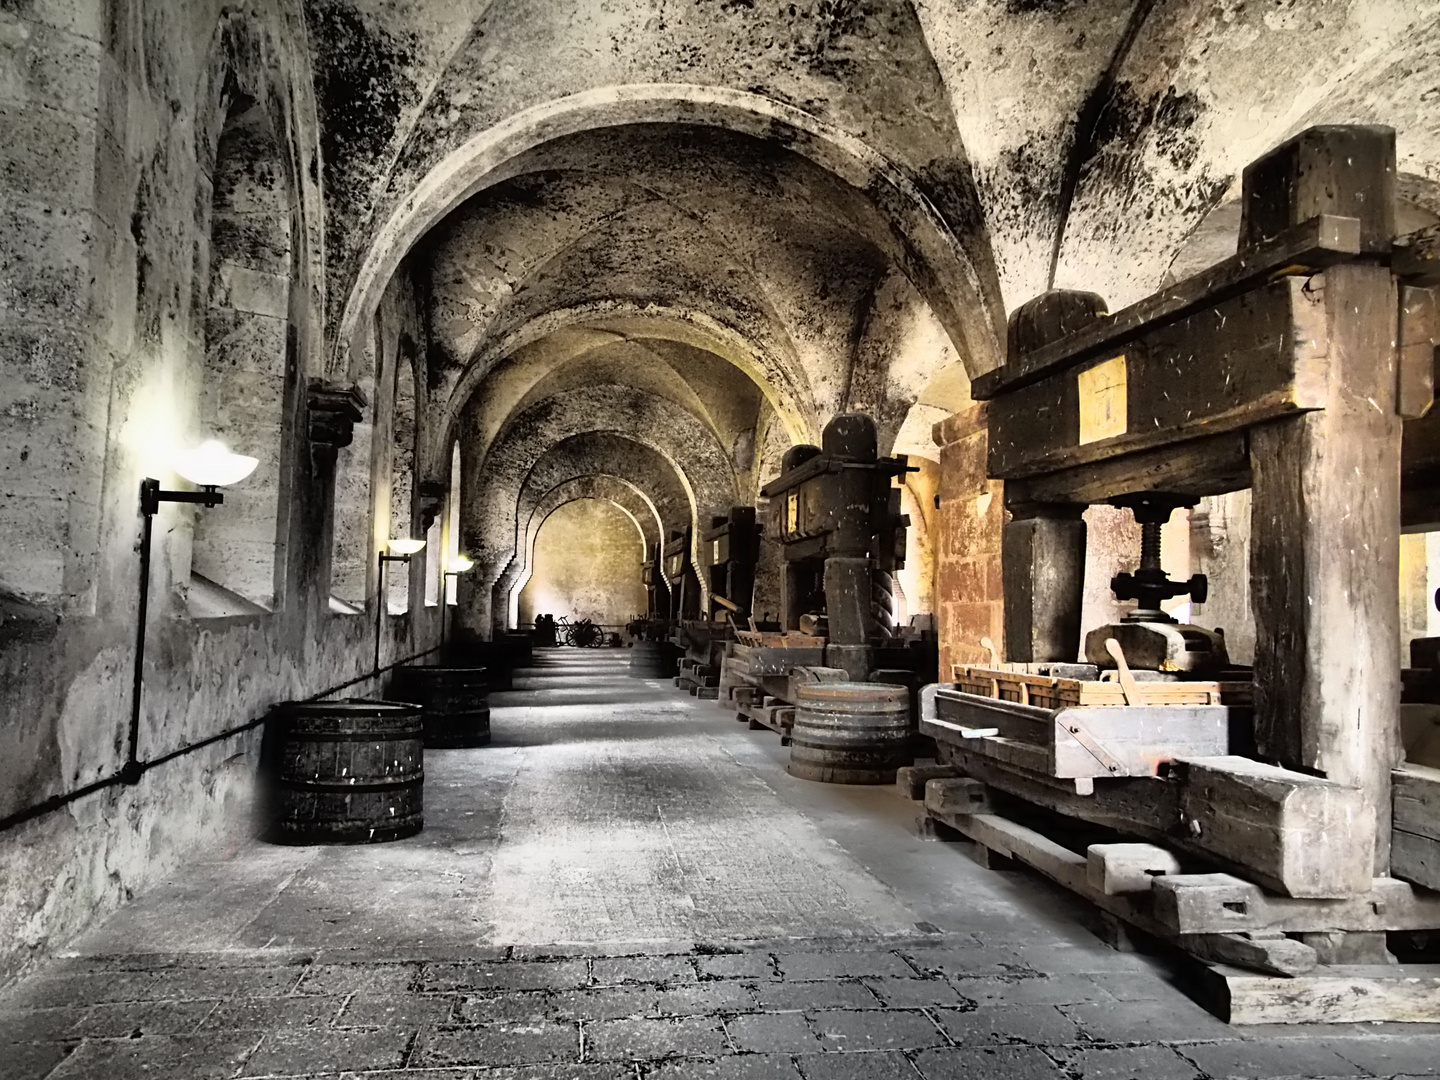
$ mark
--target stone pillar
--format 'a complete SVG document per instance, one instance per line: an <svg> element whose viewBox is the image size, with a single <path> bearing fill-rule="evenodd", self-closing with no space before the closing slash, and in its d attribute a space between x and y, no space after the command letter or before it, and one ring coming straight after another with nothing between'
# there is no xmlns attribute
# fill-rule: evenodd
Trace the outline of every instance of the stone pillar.
<svg viewBox="0 0 1440 1080"><path fill-rule="evenodd" d="M988 661L989 657L979 642L986 636L1003 649L1004 614L1001 567L1001 539L1004 520L1003 483L987 479L988 434L983 403L934 425L933 439L940 448L940 461L935 558L936 575L934 608L940 651L940 679L949 682L953 665Z"/></svg>

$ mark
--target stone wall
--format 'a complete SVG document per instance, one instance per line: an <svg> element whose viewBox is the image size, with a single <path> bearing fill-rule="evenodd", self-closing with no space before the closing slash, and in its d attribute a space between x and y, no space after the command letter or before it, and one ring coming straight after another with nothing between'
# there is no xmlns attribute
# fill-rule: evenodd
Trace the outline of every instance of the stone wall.
<svg viewBox="0 0 1440 1080"><path fill-rule="evenodd" d="M536 614L547 613L575 621L584 618L616 628L644 611L646 599L640 571L643 558L642 538L633 518L612 502L594 498L583 498L566 503L549 514L535 536L532 575L519 596L519 624L531 624Z"/></svg>
<svg viewBox="0 0 1440 1080"><path fill-rule="evenodd" d="M981 646L981 638L988 637L1003 654L1003 606L1000 565L1001 530L1004 523L1003 484L987 479L986 460L988 441L984 406L975 406L936 425L933 437L940 448L934 602L940 646L940 676L948 682L952 665L988 662L989 656Z"/></svg>
<svg viewBox="0 0 1440 1080"><path fill-rule="evenodd" d="M184 855L221 836L253 833L250 804L260 732L239 730L278 703L354 682L348 693L368 693L372 622L328 612L332 469L325 452L312 452L306 386L327 374L323 348L323 261L318 124L302 13L289 0L37 3L0 11L5 49L19 62L0 83L7 290L0 312L4 424L0 428L5 490L0 531L13 554L0 587L0 815L27 818L0 833L0 982L173 869ZM126 761L138 607L139 484L146 475L184 487L167 465L171 453L217 432L263 460L260 470L211 511L168 502L156 515L137 760L151 764L133 784L110 783ZM204 574L265 610L199 619L191 611L192 574ZM418 650L438 638L438 620L417 611L387 627L387 656ZM31 818L26 810L93 785L96 790ZM262 120L267 138L233 122L237 115ZM255 216L281 207L288 230Z"/></svg>

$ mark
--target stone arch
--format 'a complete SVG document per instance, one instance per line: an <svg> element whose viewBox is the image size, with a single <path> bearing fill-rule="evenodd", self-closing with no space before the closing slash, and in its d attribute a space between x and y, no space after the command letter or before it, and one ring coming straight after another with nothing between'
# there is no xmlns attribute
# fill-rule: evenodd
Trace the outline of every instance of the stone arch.
<svg viewBox="0 0 1440 1080"><path fill-rule="evenodd" d="M992 271L983 278L948 225L911 179L898 167L861 140L783 102L752 92L691 84L637 84L592 89L528 108L468 140L427 173L380 227L357 271L340 319L336 341L343 348L406 255L428 230L474 194L514 173L522 156L556 139L587 130L668 122L717 127L779 143L839 178L873 209L884 250L907 274L934 308L974 376L1003 362L1003 315Z"/></svg>
<svg viewBox="0 0 1440 1080"><path fill-rule="evenodd" d="M567 438L545 452L526 476L517 505L514 548L492 591L493 612L509 611L513 622L513 595L531 564L526 529L536 506L549 491L588 475L609 476L638 492L650 507L659 531L646 539L659 544L672 530L682 530L693 521L695 510L682 480L671 463L662 454L634 440L611 434L592 432Z"/></svg>
<svg viewBox="0 0 1440 1080"><path fill-rule="evenodd" d="M440 449L454 439L461 415L502 360L562 330L577 327L595 328L615 333L669 339L711 352L730 362L754 381L794 442L818 441L821 425L807 386L802 381L793 392L784 394L769 378L771 372L783 369L799 370L792 360L765 353L742 334L705 314L661 305L608 304L586 306L553 311L488 344L466 368L436 422L429 452L432 461L441 456Z"/></svg>
<svg viewBox="0 0 1440 1080"><path fill-rule="evenodd" d="M465 616L481 627L491 627L490 591L510 559L519 492L532 465L548 447L580 433L597 432L619 435L657 451L672 465L695 509L691 525L713 513L725 513L737 498L737 485L732 461L711 430L696 417L664 400L630 387L603 385L563 393L534 404L512 417L488 451L466 473L462 531L465 543L479 564L466 583L470 609Z"/></svg>
<svg viewBox="0 0 1440 1080"><path fill-rule="evenodd" d="M654 505L636 485L622 478L600 474L571 478L539 496L525 521L521 551L524 561L522 570L503 593L499 592L500 582L496 585L495 610L505 612L508 626L519 626L518 610L520 595L530 579L535 563L535 546L542 525L555 512L569 503L583 499L596 499L612 503L621 509L635 524L643 547L663 536Z"/></svg>

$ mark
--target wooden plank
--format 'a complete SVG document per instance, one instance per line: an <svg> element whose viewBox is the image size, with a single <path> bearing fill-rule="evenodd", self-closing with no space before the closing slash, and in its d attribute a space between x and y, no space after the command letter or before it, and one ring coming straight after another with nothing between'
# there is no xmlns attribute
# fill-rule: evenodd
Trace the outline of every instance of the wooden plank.
<svg viewBox="0 0 1440 1080"><path fill-rule="evenodd" d="M1242 933L1189 935L1183 939L1185 950L1202 959L1241 967L1250 972L1259 972L1291 978L1309 973L1317 967L1317 956L1314 949L1297 940L1281 935L1255 935Z"/></svg>
<svg viewBox="0 0 1440 1080"><path fill-rule="evenodd" d="M1128 371L1127 420L1124 433L1086 443L1080 439L1080 377L1087 369L1065 371L1000 397L991 402L987 466L991 477L1010 480L1180 442L1201 436L1243 429L1280 416L1325 406L1328 362L1323 320L1301 279L1286 278L1151 332L1128 346L1123 358Z"/></svg>
<svg viewBox="0 0 1440 1080"><path fill-rule="evenodd" d="M1440 929L1440 896L1413 888L1409 883L1388 877L1375 879L1366 894L1339 900L1296 899L1269 894L1253 883L1228 873L1174 875L1155 878L1152 894L1154 918L1172 933L1220 933L1244 931L1266 931L1297 933L1333 930L1363 932L1394 930Z"/></svg>
<svg viewBox="0 0 1440 1080"><path fill-rule="evenodd" d="M1222 706L1101 706L1056 710L942 689L934 697L940 735L931 736L965 745L967 749L1059 778L1153 776L1166 761L1190 755L1211 756L1225 751L1228 740L1228 710ZM1086 742L1097 741L1108 752L1108 759L1097 756ZM978 733L994 729L997 735L987 737Z"/></svg>
<svg viewBox="0 0 1440 1080"><path fill-rule="evenodd" d="M1250 486L1248 438L1242 430L1194 438L1174 445L1128 454L1122 457L1062 468L1031 478L1010 480L1004 489L1007 503L1042 502L1097 503L1118 495L1155 491L1171 492L1198 497L1223 494Z"/></svg>
<svg viewBox="0 0 1440 1080"><path fill-rule="evenodd" d="M1172 760L1193 755L1222 755L1229 745L1229 710L1223 706L1118 706L1066 708L1055 713L1051 729L1049 773L1060 778L1090 777L1153 776Z"/></svg>
<svg viewBox="0 0 1440 1080"><path fill-rule="evenodd" d="M1440 890L1440 841L1396 828L1392 833L1392 872L1398 877L1429 889Z"/></svg>
<svg viewBox="0 0 1440 1080"><path fill-rule="evenodd" d="M900 767L897 771L896 787L901 796L912 801L923 802L926 795L926 785L931 780L956 778L960 776L959 770L950 765L913 765Z"/></svg>
<svg viewBox="0 0 1440 1080"><path fill-rule="evenodd" d="M1246 867L1259 883L1292 897L1337 898L1368 892L1372 877L1369 841L1375 830L1373 809L1361 789L1235 756L1178 759L1173 765L1182 788L1180 811L1185 825L1204 850Z"/></svg>
<svg viewBox="0 0 1440 1080"><path fill-rule="evenodd" d="M1355 256L1360 250L1360 221L1348 217L1320 215L1281 234L1271 242L1225 260L1049 346L1012 358L1002 367L976 377L970 391L976 400L988 400L1093 357L1126 346L1148 330L1183 320L1191 314L1261 287L1279 273L1306 274Z"/></svg>
<svg viewBox="0 0 1440 1080"><path fill-rule="evenodd" d="M1433 890L1440 890L1440 768L1407 763L1393 773L1394 823L1392 837L1392 872L1395 876Z"/></svg>
<svg viewBox="0 0 1440 1080"><path fill-rule="evenodd" d="M1358 788L1376 826L1359 819L1346 833L1352 845L1345 860L1382 874L1389 866L1390 771L1399 762L1399 675L1394 652L1400 633L1398 597L1401 421L1396 411L1395 333L1398 303L1394 281L1385 266L1354 263L1337 266L1312 283L1306 302L1319 323L1308 331L1331 360L1325 408L1251 431L1252 478L1251 608L1255 615L1255 729L1260 755L1293 770L1325 776L1339 785Z"/></svg>
<svg viewBox="0 0 1440 1080"><path fill-rule="evenodd" d="M933 777L924 784L923 799L926 810L946 820L953 815L970 815L990 812L989 796L984 784L977 780L963 777Z"/></svg>
<svg viewBox="0 0 1440 1080"><path fill-rule="evenodd" d="M1180 873L1182 867L1172 852L1156 845L1140 843L1111 843L1091 845L1087 850L1087 880L1092 889L1109 896L1131 893L1149 894L1155 876Z"/></svg>
<svg viewBox="0 0 1440 1080"><path fill-rule="evenodd" d="M1227 966L1197 961L1190 975L1191 983L1202 1003L1222 1019L1234 1025L1316 1023L1440 1023L1440 967L1429 965L1404 966L1320 967L1307 974L1292 978L1254 973Z"/></svg>
<svg viewBox="0 0 1440 1080"><path fill-rule="evenodd" d="M1400 321L1398 337L1398 363L1397 410L1403 419L1416 419L1425 416L1433 404L1435 385L1436 347L1440 344L1440 305L1433 289L1402 286L1400 290Z"/></svg>
<svg viewBox="0 0 1440 1080"><path fill-rule="evenodd" d="M1440 768L1407 763L1393 772L1394 821L1395 827L1440 842Z"/></svg>

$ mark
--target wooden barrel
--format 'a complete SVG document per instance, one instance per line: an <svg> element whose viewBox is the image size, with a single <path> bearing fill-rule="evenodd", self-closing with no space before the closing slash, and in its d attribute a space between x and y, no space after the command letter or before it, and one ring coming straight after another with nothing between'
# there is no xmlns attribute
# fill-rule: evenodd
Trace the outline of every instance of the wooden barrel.
<svg viewBox="0 0 1440 1080"><path fill-rule="evenodd" d="M632 647L628 673L631 677L649 679L670 679L678 673L678 651L674 646L666 642L640 640Z"/></svg>
<svg viewBox="0 0 1440 1080"><path fill-rule="evenodd" d="M840 682L816 682L796 687L796 711L791 736L789 773L800 778L824 782L848 784L894 784L898 768L912 762L909 694L905 687L872 683Z"/></svg>
<svg viewBox="0 0 1440 1080"><path fill-rule="evenodd" d="M397 840L417 833L422 829L423 751L421 708L415 704L354 699L350 700L292 704L284 707L285 729L279 779L280 809L277 830L280 839L294 843L365 843Z"/></svg>
<svg viewBox="0 0 1440 1080"><path fill-rule="evenodd" d="M490 686L489 669L482 667L454 667L406 666L395 669L389 696L396 700L418 704L423 708L424 743L427 748L459 748L485 746L490 742L490 712L486 696Z"/></svg>

